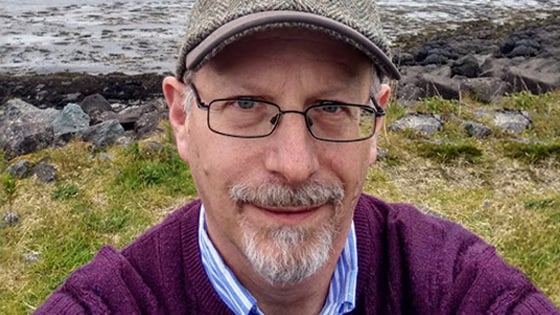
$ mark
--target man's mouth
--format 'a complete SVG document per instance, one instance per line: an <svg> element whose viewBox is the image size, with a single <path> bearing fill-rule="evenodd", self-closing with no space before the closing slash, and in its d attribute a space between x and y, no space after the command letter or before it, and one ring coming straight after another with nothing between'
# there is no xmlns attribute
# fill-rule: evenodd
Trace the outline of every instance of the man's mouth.
<svg viewBox="0 0 560 315"><path fill-rule="evenodd" d="M250 205L254 207L259 210L260 213L280 224L297 224L305 221L316 214L322 205L309 206L303 207L300 206L296 207L270 207L258 205Z"/></svg>

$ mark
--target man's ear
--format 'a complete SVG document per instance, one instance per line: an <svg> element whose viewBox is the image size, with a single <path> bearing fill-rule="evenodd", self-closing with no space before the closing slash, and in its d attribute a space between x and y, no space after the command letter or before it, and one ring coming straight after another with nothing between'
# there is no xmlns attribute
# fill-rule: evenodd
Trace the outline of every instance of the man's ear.
<svg viewBox="0 0 560 315"><path fill-rule="evenodd" d="M375 98L380 106L384 109L387 109L391 96L391 90L390 86L386 84L382 84L378 92L376 93ZM384 117L379 117L376 123L375 135L371 145L369 163L371 166L375 163L377 156L377 137L381 131L384 121Z"/></svg>
<svg viewBox="0 0 560 315"><path fill-rule="evenodd" d="M169 109L169 119L173 130L178 151L183 160L187 161L187 129L186 123L187 115L184 106L184 99L185 85L174 77L167 77L163 80L162 87L164 96Z"/></svg>
<svg viewBox="0 0 560 315"><path fill-rule="evenodd" d="M391 89L389 85L387 84L381 84L380 90L376 93L375 97L381 107L385 109L387 108L391 95Z"/></svg>

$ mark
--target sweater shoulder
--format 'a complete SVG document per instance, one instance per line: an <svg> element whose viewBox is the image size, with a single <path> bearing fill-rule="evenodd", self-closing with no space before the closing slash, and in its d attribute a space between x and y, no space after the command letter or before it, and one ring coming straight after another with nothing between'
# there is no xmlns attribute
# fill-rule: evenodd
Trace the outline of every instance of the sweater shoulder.
<svg viewBox="0 0 560 315"><path fill-rule="evenodd" d="M521 271L505 262L497 253L495 248L467 229L442 217L418 209L410 204L388 203L371 196L363 195L356 208L355 221L363 223L356 224L358 240L370 237L377 237L377 250L374 254L384 258L377 272L386 274L384 287L389 290L386 295L390 297L391 313L406 309L415 309L420 314L454 314L509 313L513 310L523 309L532 310L521 314L532 314L555 309L548 299L541 293ZM375 259L375 256L361 255L366 260Z"/></svg>

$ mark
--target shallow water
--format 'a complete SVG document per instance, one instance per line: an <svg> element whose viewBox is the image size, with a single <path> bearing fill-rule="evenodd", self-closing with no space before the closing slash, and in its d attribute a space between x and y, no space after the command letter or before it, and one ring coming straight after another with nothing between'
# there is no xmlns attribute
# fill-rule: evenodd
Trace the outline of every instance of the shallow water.
<svg viewBox="0 0 560 315"><path fill-rule="evenodd" d="M0 54L0 72L19 74L30 72L47 73L59 71L102 73L117 71L128 73L153 72L161 73L173 71L179 42L185 22L185 12L191 7L191 1L185 0L79 0L0 0ZM448 28L461 21L479 19L490 19L498 22L514 12L523 11L545 11L560 8L560 0L545 0L515 1L511 0L489 1L476 0L466 1L431 0L405 1L379 0L383 15L384 28L391 39L398 35L420 33L423 28L434 23L445 23Z"/></svg>

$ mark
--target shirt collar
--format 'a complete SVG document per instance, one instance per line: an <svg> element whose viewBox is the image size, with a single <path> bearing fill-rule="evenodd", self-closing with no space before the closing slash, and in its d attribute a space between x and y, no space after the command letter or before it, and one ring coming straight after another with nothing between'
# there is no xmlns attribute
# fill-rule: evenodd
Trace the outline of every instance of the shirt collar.
<svg viewBox="0 0 560 315"><path fill-rule="evenodd" d="M212 285L225 304L237 315L262 315L263 313L259 310L255 299L250 293L238 280L231 270L227 266L214 246L207 233L206 227L204 206L202 205L200 210L198 236L199 236L199 247L201 254L202 262L207 275ZM329 293L321 315L328 314L334 314L338 315L347 313L351 311L355 308L355 296L358 272L357 251L356 239L354 223L353 222L344 248L338 261L330 284Z"/></svg>

